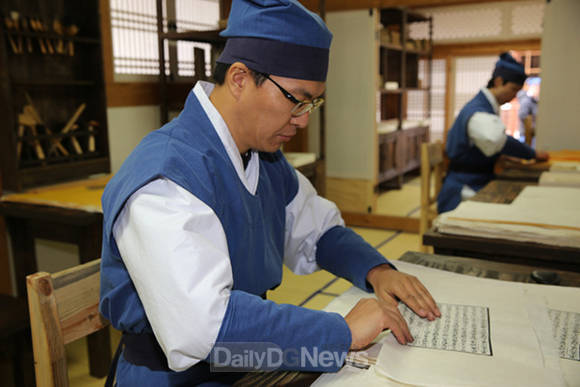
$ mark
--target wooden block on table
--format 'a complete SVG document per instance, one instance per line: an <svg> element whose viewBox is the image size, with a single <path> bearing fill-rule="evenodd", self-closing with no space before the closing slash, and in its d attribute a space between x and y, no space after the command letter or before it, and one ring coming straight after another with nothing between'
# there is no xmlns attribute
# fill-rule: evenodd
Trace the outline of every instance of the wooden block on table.
<svg viewBox="0 0 580 387"><path fill-rule="evenodd" d="M76 153L80 155L83 154L82 148L81 147L75 135L71 135L70 140L71 138L71 142ZM76 131L74 130L78 129L78 125L76 124L71 127L71 131Z"/></svg>
<svg viewBox="0 0 580 387"><path fill-rule="evenodd" d="M35 150L36 153L39 160L45 160L45 156L44 151L38 139L38 134L35 126L30 126L30 129L33 136L33 142Z"/></svg>

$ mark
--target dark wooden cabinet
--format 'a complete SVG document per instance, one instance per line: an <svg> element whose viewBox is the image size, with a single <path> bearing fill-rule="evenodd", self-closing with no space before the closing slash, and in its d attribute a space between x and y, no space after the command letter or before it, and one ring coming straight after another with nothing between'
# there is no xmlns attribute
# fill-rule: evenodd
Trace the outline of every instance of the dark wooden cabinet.
<svg viewBox="0 0 580 387"><path fill-rule="evenodd" d="M18 191L28 187L82 177L110 170L107 130L106 100L104 85L99 6L99 0L63 0L45 1L21 0L17 1L4 1L0 3L2 26L0 30L0 113L3 118L0 124L0 163L4 188Z"/></svg>
<svg viewBox="0 0 580 387"><path fill-rule="evenodd" d="M389 8L380 10L380 22L383 27L380 31L379 66L380 76L378 114L381 121L378 125L379 139L379 163L378 184L397 179L399 185L403 174L416 169L420 166L420 144L429 139L430 97L432 46L432 19L404 8ZM424 101L423 117L408 119L407 114L408 94L411 92L420 93ZM428 38L419 40L409 40L409 31L411 23L427 23ZM425 59L425 77L419 77L419 61Z"/></svg>

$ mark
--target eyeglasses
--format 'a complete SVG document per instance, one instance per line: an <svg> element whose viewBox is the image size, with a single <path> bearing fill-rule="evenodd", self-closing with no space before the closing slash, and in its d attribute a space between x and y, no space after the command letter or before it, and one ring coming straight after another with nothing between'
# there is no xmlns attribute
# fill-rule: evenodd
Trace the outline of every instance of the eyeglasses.
<svg viewBox="0 0 580 387"><path fill-rule="evenodd" d="M324 102L324 98L316 98L311 101L305 100L306 101L301 101L296 98L275 81L267 74L263 73L259 73L276 85L286 98L296 105L291 109L291 115L295 117L303 115L311 112L321 106Z"/></svg>

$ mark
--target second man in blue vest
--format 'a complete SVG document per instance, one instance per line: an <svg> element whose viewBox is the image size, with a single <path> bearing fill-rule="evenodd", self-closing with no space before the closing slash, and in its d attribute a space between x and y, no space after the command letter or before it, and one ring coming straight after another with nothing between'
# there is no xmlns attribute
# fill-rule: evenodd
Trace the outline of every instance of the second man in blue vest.
<svg viewBox="0 0 580 387"><path fill-rule="evenodd" d="M547 160L548 156L546 152L536 151L527 145L522 143L505 133L505 127L499 116L500 106L514 98L525 82L526 76L523 65L518 62L508 53L502 53L499 58L487 87L481 89L477 95L462 108L447 136L446 153L450 160L449 169L438 198L438 213L450 211L457 207L462 200L472 196L492 180L494 176L493 170L495 162L501 154L526 159Z"/></svg>

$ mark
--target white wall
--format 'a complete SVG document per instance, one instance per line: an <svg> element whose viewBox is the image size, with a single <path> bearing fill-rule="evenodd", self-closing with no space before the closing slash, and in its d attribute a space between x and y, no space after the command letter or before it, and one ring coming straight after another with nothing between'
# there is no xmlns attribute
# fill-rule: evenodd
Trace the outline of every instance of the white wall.
<svg viewBox="0 0 580 387"><path fill-rule="evenodd" d="M537 144L538 148L547 150L580 149L580 77L578 73L580 62L580 0L553 0L546 5L543 37L542 35L541 74L542 79L537 126Z"/></svg>
<svg viewBox="0 0 580 387"><path fill-rule="evenodd" d="M326 96L326 126L325 141L327 177L353 179L363 179L375 182L376 176L376 154L377 150L376 137L376 79L378 72L378 58L375 33L375 17L366 10L331 12L327 14L326 23L334 35L331 47Z"/></svg>
<svg viewBox="0 0 580 387"><path fill-rule="evenodd" d="M116 107L107 109L107 113L109 132L109 147L111 162L111 172L116 173L125 159L145 135L160 127L160 110L158 106L137 106L133 107Z"/></svg>

